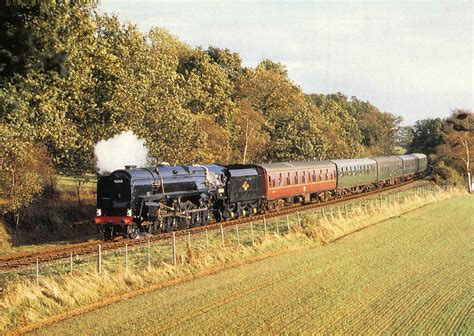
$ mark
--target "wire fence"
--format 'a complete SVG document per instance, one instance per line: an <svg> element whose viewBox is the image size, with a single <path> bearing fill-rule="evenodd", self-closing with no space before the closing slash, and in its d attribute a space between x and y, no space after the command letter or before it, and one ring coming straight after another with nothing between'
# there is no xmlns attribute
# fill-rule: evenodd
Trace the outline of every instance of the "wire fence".
<svg viewBox="0 0 474 336"><path fill-rule="evenodd" d="M100 275L104 273L111 274L115 272L126 271L135 273L154 267L160 267L166 264L170 265L191 264L196 252L219 253L215 246L234 247L239 245L248 247L260 244L273 235L281 236L300 229L307 225L323 220L335 220L365 211L379 211L386 207L396 204L404 205L409 202L413 202L414 197L423 197L445 191L450 187L439 188L432 184L427 184L422 186L392 192L337 204L320 207L303 212L297 212L279 217L264 218L250 223L230 225L220 225L218 230L209 230L205 229L196 233L180 234L172 233L171 238L158 241L147 241L143 244L130 246L126 245L122 248L104 251L99 243L95 252L88 255L78 255L72 254L67 258L49 262L41 262L37 260L36 264L25 269L4 271L0 271L0 291L3 291L4 285L9 282L27 278L39 285L41 276L62 276L66 274L77 276L84 274L96 273Z"/></svg>

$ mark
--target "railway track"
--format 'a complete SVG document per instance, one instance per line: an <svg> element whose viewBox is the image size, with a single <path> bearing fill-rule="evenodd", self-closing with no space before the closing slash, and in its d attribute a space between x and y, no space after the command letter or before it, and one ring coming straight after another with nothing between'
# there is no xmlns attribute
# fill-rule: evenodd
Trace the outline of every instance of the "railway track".
<svg viewBox="0 0 474 336"><path fill-rule="evenodd" d="M126 244L130 246L142 245L162 240L170 239L173 233L160 233L160 234L134 239L121 239L114 241L106 241L96 240L80 243L49 248L42 251L16 253L4 256L0 256L0 271L4 271L28 268L34 265L38 262L50 262L62 259L68 258L72 255L77 256L84 256L96 253L99 243L102 251L123 248ZM414 183L420 180L411 180L401 184L372 191L348 196L324 202L314 203L302 205L300 204L284 208L278 211L255 215L225 222L213 223L204 226L200 226L174 232L175 236L178 237L201 232L207 230L217 230L223 227L233 226L267 219L279 217L298 212L304 212L313 209L330 207L337 204L391 191L401 189Z"/></svg>

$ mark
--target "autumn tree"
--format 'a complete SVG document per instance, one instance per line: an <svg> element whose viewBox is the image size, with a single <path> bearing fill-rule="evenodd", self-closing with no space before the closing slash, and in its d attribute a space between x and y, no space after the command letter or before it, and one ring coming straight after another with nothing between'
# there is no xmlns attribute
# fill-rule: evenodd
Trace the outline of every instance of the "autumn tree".
<svg viewBox="0 0 474 336"><path fill-rule="evenodd" d="M474 115L471 111L458 109L454 111L450 117L446 119L443 127L444 137L444 144L438 145L437 152L440 160L442 160L464 174L467 174L471 172L470 163L471 165L474 148Z"/></svg>
<svg viewBox="0 0 474 336"><path fill-rule="evenodd" d="M253 110L257 111L264 117L265 121L262 133L262 137L268 136L268 141L260 161L302 160L325 156L325 143L326 139L319 128L317 119L300 88L293 84L289 79L286 70L283 65L265 59L254 69L249 69L242 79L239 89L241 96L249 101Z"/></svg>
<svg viewBox="0 0 474 336"><path fill-rule="evenodd" d="M251 162L257 162L265 147L268 141L268 136L264 131L265 123L265 119L261 113L253 108L248 100L244 99L240 102L240 110L236 118L236 125L238 129L236 132L235 148L236 152L236 161L240 162L244 164Z"/></svg>
<svg viewBox="0 0 474 336"><path fill-rule="evenodd" d="M328 156L331 158L337 157L342 158L351 158L356 157L362 153L362 136L357 124L356 120L352 117L347 109L335 99L331 96L313 94L306 97L310 104L317 108L320 117L319 121L327 137Z"/></svg>
<svg viewBox="0 0 474 336"><path fill-rule="evenodd" d="M22 210L30 205L41 193L46 185L51 182L51 176L53 172L50 164L50 160L43 149L37 147L25 139L20 134L9 128L5 124L0 124L0 157L0 198L6 201L6 206L3 211L12 214L17 229L21 221Z"/></svg>

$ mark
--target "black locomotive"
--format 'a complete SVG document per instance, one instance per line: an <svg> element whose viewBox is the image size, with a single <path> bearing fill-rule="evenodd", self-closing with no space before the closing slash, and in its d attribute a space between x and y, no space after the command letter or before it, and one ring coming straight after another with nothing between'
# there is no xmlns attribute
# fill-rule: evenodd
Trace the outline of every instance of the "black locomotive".
<svg viewBox="0 0 474 336"><path fill-rule="evenodd" d="M97 209L95 221L106 240L120 235L134 239L141 232L167 232L207 224L212 220L219 221L271 211L296 202L306 202L324 201L334 197L381 188L423 175L427 168L426 155L422 154L408 155L369 159L300 162L294 163L279 163L256 165L203 165L177 166L161 165L154 167L140 168L129 166L122 170L118 170L100 178L97 185Z"/></svg>

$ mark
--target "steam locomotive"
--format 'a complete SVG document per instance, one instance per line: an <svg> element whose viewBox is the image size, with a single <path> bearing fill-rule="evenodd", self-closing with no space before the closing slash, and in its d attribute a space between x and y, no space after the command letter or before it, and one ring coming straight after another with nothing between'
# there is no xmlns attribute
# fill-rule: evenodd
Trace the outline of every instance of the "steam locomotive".
<svg viewBox="0 0 474 336"><path fill-rule="evenodd" d="M97 206L95 222L106 240L119 235L130 238L136 238L140 232L168 232L208 224L211 220L223 221L275 210L296 203L322 202L339 197L378 189L423 176L427 169L427 156L417 153L408 155L341 160L270 163L265 164L243 165L236 164L227 166L213 165L170 166L165 164L154 167L143 167L129 166L100 178L97 184Z"/></svg>

